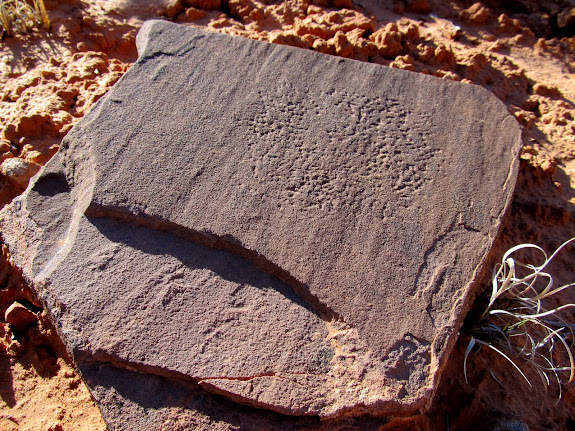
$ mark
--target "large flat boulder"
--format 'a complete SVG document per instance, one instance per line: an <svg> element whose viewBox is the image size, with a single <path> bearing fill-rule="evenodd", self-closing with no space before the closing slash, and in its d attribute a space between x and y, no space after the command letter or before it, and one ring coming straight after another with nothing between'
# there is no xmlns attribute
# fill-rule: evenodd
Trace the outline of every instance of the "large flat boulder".
<svg viewBox="0 0 575 431"><path fill-rule="evenodd" d="M28 281L38 291L100 403L106 402L101 381L122 373L97 372L104 366L173 381L185 382L236 402L289 415L309 415L327 418L358 414L410 414L430 402L444 360L454 344L466 308L510 202L518 167L520 127L499 100L482 88L297 49L231 37L161 21L147 22L138 35L139 61L66 137L60 151L35 178L25 193L0 213L1 233Z"/></svg>

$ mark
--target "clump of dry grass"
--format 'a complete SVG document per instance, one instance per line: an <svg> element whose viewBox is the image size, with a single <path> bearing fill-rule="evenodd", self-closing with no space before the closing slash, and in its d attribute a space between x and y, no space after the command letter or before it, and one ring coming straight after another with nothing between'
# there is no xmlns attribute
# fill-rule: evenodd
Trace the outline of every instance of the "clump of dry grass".
<svg viewBox="0 0 575 431"><path fill-rule="evenodd" d="M31 4L23 0L0 0L0 24L2 28L2 32L11 37L16 32L22 33L28 31L37 26L42 26L48 30L51 24L47 14L43 0L33 0L33 3Z"/></svg>
<svg viewBox="0 0 575 431"><path fill-rule="evenodd" d="M566 382L572 382L575 377L575 362L572 351L574 336L573 329L575 325L566 321L564 311L575 306L571 303L553 307L547 307L549 300L556 294L575 285L571 283L558 287L554 287L553 277L545 269L555 256L569 244L575 242L575 237L563 243L550 257L540 247L533 244L523 244L512 248L504 254L501 263L494 268L491 293L488 305L476 324L469 330L470 340L465 354L464 365L464 374L467 382L467 361L469 354L476 346L492 349L506 359L531 386L531 383L521 368L527 365L531 366L541 378L545 385L549 386L552 380L558 382L560 399L561 395L561 385ZM526 264L519 261L512 256L521 249L530 249L542 254L543 260L540 265Z"/></svg>

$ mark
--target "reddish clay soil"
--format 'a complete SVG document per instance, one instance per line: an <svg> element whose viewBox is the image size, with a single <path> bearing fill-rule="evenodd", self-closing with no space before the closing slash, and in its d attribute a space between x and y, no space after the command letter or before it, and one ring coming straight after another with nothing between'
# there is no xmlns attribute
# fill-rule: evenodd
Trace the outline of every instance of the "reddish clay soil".
<svg viewBox="0 0 575 431"><path fill-rule="evenodd" d="M30 178L53 156L67 132L137 59L134 38L143 20L159 17L219 32L312 50L483 86L504 102L524 128L524 144L520 175L512 210L496 248L495 259L515 243L534 242L550 252L575 233L575 3L568 0L513 0L503 1L485 0L483 4L463 1L410 0L381 2L374 0L288 0L280 3L261 0L46 0L52 30L39 29L25 35L4 38L0 45L0 207L24 191ZM0 266L0 426L1 430L103 430L107 428L40 303L13 266L3 245ZM467 429L517 429L521 422L531 430L575 430L575 387L565 384L559 403L557 384L546 389L528 367L524 368L534 385L531 389L504 359L484 350L468 358L468 385L463 377L463 358L469 338L464 334L446 365L431 411L405 421L398 419L387 423L382 429L462 430ZM559 282L574 281L573 249L567 249L551 268ZM557 302L575 302L575 292L563 291ZM484 304L484 296L478 296L477 310Z"/></svg>

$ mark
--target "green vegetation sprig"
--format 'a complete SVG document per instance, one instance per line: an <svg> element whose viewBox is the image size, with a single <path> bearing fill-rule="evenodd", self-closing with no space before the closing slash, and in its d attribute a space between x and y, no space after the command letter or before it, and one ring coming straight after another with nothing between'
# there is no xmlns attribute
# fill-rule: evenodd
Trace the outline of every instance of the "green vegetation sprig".
<svg viewBox="0 0 575 431"><path fill-rule="evenodd" d="M0 24L3 30L8 36L12 36L16 32L26 32L37 26L41 25L48 30L51 24L45 8L44 0L33 0L33 3L31 4L23 0L0 0Z"/></svg>
<svg viewBox="0 0 575 431"><path fill-rule="evenodd" d="M574 303L564 304L554 308L547 309L544 303L555 294L575 285L571 283L554 288L553 276L544 270L558 253L575 239L574 237L565 242L549 257L541 247L533 244L522 244L509 249L503 256L501 263L494 268L492 279L492 287L489 303L476 324L470 330L471 338L466 350L464 360L464 375L467 382L467 358L475 346L490 348L507 360L531 386L531 383L520 367L529 364L538 374L546 386L550 385L552 377L559 385L559 399L561 395L561 385L566 382L572 382L575 377L575 361L571 350L574 337L573 329L575 325L567 322L561 317L563 310L575 307ZM532 249L542 254L543 261L542 265L525 264L511 257L520 249ZM566 371L570 374L568 380L562 377Z"/></svg>

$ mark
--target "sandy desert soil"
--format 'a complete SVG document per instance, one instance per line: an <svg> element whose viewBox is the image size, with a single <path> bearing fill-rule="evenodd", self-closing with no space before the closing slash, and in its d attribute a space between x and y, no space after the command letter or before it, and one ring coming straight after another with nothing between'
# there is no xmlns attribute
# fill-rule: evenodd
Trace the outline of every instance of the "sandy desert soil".
<svg viewBox="0 0 575 431"><path fill-rule="evenodd" d="M575 2L567 0L520 0L472 2L449 0L399 0L383 2L372 0L288 0L280 3L261 0L45 0L53 27L7 38L0 43L0 207L22 192L30 179L57 150L64 135L121 76L137 58L134 39L143 20L159 17L228 34L298 47L483 86L503 101L524 127L524 145L520 175L511 213L496 249L495 258L512 245L532 241L550 251L575 234ZM13 266L4 245L0 262L0 430L103 430L107 427L57 336L44 309ZM532 389L499 356L483 351L469 358L469 385L464 382L462 363L467 341L465 333L445 367L439 388L430 411L406 423L399 419L386 424L385 429L502 429L556 430L575 429L575 389L571 384L563 388L563 398L557 404L558 388L552 385L547 391L534 376ZM552 269L561 283L575 280L573 248L560 255ZM558 301L575 302L575 294L566 290ZM479 296L476 307L481 308L483 298Z"/></svg>

